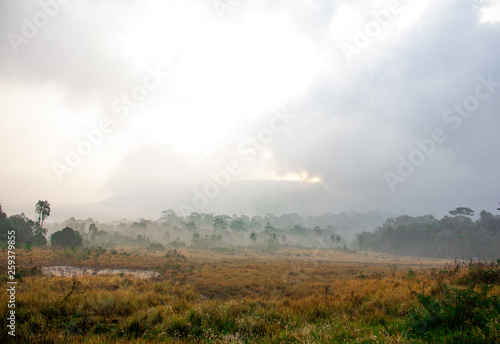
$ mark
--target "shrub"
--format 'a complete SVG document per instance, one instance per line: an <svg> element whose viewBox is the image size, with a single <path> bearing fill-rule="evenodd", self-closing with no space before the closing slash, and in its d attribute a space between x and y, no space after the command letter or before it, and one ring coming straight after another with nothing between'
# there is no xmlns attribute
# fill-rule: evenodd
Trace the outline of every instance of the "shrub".
<svg viewBox="0 0 500 344"><path fill-rule="evenodd" d="M136 338L141 337L145 330L144 327L139 321L134 319L134 320L129 323L131 324L126 325L124 329L124 334L128 337Z"/></svg>
<svg viewBox="0 0 500 344"><path fill-rule="evenodd" d="M157 252L155 251L164 252L166 250L163 244L159 243L153 243L148 246L148 251Z"/></svg>
<svg viewBox="0 0 500 344"><path fill-rule="evenodd" d="M465 289L453 288L444 285L441 298L435 298L429 295L417 294L418 300L423 307L423 310L416 311L411 317L409 324L412 332L417 335L436 339L439 335L451 336L459 341L470 342L465 340L475 334L473 333L461 332L468 327L474 332L478 329L487 335L489 330L488 323L493 319L497 319L500 314L500 301L499 297L494 295L488 296L491 287L483 284L478 292L471 286ZM465 336L461 339L458 337Z"/></svg>
<svg viewBox="0 0 500 344"><path fill-rule="evenodd" d="M24 248L26 252L28 252L32 251L32 247L34 246L30 243L26 243L25 246L25 248Z"/></svg>
<svg viewBox="0 0 500 344"><path fill-rule="evenodd" d="M470 262L467 273L463 275L458 278L457 283L465 285L492 284L500 284L500 267L497 263L479 262Z"/></svg>
<svg viewBox="0 0 500 344"><path fill-rule="evenodd" d="M72 228L66 227L63 230L55 232L51 238L51 243L53 246L70 247L81 247L83 242L82 238L79 232L75 231Z"/></svg>

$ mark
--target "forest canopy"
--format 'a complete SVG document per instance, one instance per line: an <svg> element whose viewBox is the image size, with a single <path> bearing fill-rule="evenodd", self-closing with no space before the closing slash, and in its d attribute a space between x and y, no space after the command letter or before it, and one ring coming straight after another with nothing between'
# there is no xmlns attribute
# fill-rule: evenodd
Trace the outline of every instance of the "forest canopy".
<svg viewBox="0 0 500 344"><path fill-rule="evenodd" d="M398 255L443 258L451 258L468 259L476 257L483 259L497 259L500 255L500 217L484 210L480 212L479 217L475 222L470 218L475 214L470 208L460 207L449 212L450 216L445 216L439 220L432 215L412 217L407 215L391 218L373 232L363 232L357 236L359 248L370 250L385 252Z"/></svg>
<svg viewBox="0 0 500 344"><path fill-rule="evenodd" d="M37 220L33 221L23 213L9 216L0 208L0 241L6 242L8 230L16 230L16 243L22 245L45 246L49 241L51 245L61 247L98 246L111 248L127 246L148 247L155 251L158 247L188 247L230 251L239 247L250 246L271 250L288 247L314 248L340 250L366 250L406 256L421 257L470 259L476 257L482 259L497 259L500 255L500 216L482 210L476 220L471 219L475 213L471 208L458 207L442 218L437 220L433 215L417 216L402 215L392 216L378 212L359 213L355 212L335 214L331 213L315 216L301 216L295 213L279 215L269 214L259 216L207 214L194 212L187 216L181 216L171 209L162 212L161 217L157 220L140 219L133 221L125 219L108 223L100 223L92 219L80 220L71 218L61 223L48 223L46 228L42 228L43 219L50 215L50 204L46 201L39 201L36 205Z"/></svg>

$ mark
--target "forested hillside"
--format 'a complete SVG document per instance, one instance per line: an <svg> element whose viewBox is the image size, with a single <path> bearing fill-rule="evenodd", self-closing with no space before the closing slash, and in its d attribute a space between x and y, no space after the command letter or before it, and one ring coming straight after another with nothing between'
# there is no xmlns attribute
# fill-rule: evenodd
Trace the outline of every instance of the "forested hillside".
<svg viewBox="0 0 500 344"><path fill-rule="evenodd" d="M475 214L470 208L461 207L449 212L451 216L445 216L439 220L431 215L412 217L406 215L388 219L384 224L373 232L364 232L357 236L357 243L360 249L372 250L407 256L420 256L440 258L450 258L469 259L475 257L481 259L496 259L500 257L500 217L484 210L480 212L479 218L475 221L470 218Z"/></svg>

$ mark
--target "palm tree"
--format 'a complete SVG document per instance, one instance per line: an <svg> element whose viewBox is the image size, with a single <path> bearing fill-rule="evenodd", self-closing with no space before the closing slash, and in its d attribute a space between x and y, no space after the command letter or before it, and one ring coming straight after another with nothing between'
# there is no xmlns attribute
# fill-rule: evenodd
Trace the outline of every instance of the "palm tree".
<svg viewBox="0 0 500 344"><path fill-rule="evenodd" d="M35 212L39 215L38 219L38 223L40 228L43 228L43 222L46 217L50 216L50 205L48 201L46 199L45 201L39 200L36 205L36 207Z"/></svg>

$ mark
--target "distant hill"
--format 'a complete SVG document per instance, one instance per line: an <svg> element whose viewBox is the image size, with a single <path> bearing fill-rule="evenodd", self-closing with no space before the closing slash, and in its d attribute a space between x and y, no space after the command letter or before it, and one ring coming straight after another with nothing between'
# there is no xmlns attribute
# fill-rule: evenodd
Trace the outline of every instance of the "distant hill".
<svg viewBox="0 0 500 344"><path fill-rule="evenodd" d="M133 209L149 213L154 212L159 216L163 210L172 209L179 213L188 212L192 209L196 211L209 213L242 214L253 215L271 213L279 214L295 212L301 214L320 214L329 211L329 194L324 186L319 183L310 183L290 181L256 180L252 181L233 181L224 189L215 189L214 184L204 192L205 184L195 186L181 185L165 185L152 188L147 188L136 191L115 196L97 203L108 208ZM212 198L210 197L218 192L218 196Z"/></svg>

